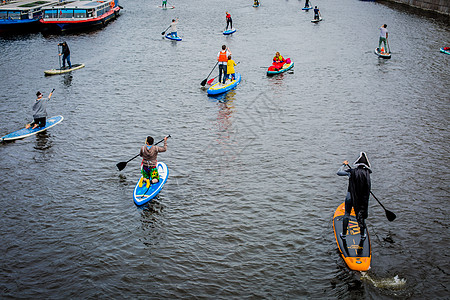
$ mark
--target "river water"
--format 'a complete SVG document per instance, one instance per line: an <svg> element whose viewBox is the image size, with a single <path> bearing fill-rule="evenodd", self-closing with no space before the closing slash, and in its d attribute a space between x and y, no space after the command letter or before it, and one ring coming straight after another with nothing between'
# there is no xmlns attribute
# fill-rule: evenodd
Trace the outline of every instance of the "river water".
<svg viewBox="0 0 450 300"><path fill-rule="evenodd" d="M157 1L132 0L119 3L125 8L119 18L103 29L83 33L59 35L26 34L0 37L0 136L18 129L30 120L35 91L49 92L56 89L48 108L49 115L64 115L64 121L44 134L0 145L1 227L0 298L173 298L380 299L448 299L450 283L449 234L449 79L450 56L439 52L439 48L450 44L450 26L446 21L415 11L374 2L320 0L312 3L319 6L325 21L316 24L310 23L313 13L300 11L304 1L263 1L260 8L252 8L252 1L175 1L175 10L159 10ZM398 218L389 223L380 205L372 198L367 222L372 242L372 268L364 275L348 270L338 252L331 221L335 209L345 198L348 179L334 175L343 160L354 161L362 150L367 153L372 165L372 191ZM158 157L168 165L171 176L155 202L138 209L132 201L133 188L139 177L139 160L132 160L121 173L115 165L134 156L148 134L159 140L169 133L168 151ZM235 90L219 98L210 98L200 84L215 64L215 57L223 43L230 47L243 81ZM72 63L85 63L87 67L67 75L44 77L43 70L58 67L57 43L66 40L72 52ZM270 78L264 72L276 51L296 62L293 72ZM388 24L392 60L381 60L372 53L378 42L378 28L384 23ZM174 17L179 17L178 33L184 40L178 43L162 39L161 33ZM231 37L222 36L227 9L238 31Z"/></svg>

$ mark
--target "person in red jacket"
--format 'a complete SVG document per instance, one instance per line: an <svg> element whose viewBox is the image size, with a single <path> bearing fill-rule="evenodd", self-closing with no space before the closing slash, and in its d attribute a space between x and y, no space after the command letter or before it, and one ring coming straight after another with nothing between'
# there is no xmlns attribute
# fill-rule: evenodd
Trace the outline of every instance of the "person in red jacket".
<svg viewBox="0 0 450 300"><path fill-rule="evenodd" d="M227 23L226 30L228 30L228 26L230 25L230 29L234 28L232 26L232 20L231 16L227 11L226 13L226 19Z"/></svg>

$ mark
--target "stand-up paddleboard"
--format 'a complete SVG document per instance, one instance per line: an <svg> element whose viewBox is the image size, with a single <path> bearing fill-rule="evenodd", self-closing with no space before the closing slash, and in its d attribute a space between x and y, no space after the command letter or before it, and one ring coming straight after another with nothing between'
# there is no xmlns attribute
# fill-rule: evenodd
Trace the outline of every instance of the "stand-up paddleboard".
<svg viewBox="0 0 450 300"><path fill-rule="evenodd" d="M313 8L314 7L310 6L308 7L303 7L302 10L308 11L309 10Z"/></svg>
<svg viewBox="0 0 450 300"><path fill-rule="evenodd" d="M450 47L444 47L440 48L440 51L442 52L450 55Z"/></svg>
<svg viewBox="0 0 450 300"><path fill-rule="evenodd" d="M380 51L379 53L379 48L375 48L374 53L378 56L382 58L389 59L391 58L391 54L386 52L381 53Z"/></svg>
<svg viewBox="0 0 450 300"><path fill-rule="evenodd" d="M311 22L316 23L317 23L323 20L320 16L319 19L315 19L311 20Z"/></svg>
<svg viewBox="0 0 450 300"><path fill-rule="evenodd" d="M236 32L236 29L232 28L234 29L231 29L223 31L223 35L228 35L232 34Z"/></svg>
<svg viewBox="0 0 450 300"><path fill-rule="evenodd" d="M176 7L174 6L169 5L165 7L164 7L160 5L158 7L164 10L165 9L173 9Z"/></svg>
<svg viewBox="0 0 450 300"><path fill-rule="evenodd" d="M45 75L57 75L66 73L71 72L75 70L81 69L82 68L86 66L83 64L74 64L73 63L72 68L68 68L68 67L60 69L53 69L44 71Z"/></svg>
<svg viewBox="0 0 450 300"><path fill-rule="evenodd" d="M269 76L279 74L287 71L293 68L294 66L294 62L291 61L291 63L286 63L280 68L278 68L274 65L269 67L267 71L267 75Z"/></svg>
<svg viewBox="0 0 450 300"><path fill-rule="evenodd" d="M138 181L134 189L133 197L135 204L139 206L145 204L150 201L159 194L163 187L166 182L169 175L169 171L166 164L162 162L158 162L157 165L159 176L159 182L151 185L147 190L145 179L142 187L139 187L139 183L141 176Z"/></svg>
<svg viewBox="0 0 450 300"><path fill-rule="evenodd" d="M182 41L182 39L180 37L172 35L169 33L170 34L166 34L165 37L170 40L177 41Z"/></svg>
<svg viewBox="0 0 450 300"><path fill-rule="evenodd" d="M259 7L261 5L259 4L255 5L254 3L253 6L254 7Z"/></svg>
<svg viewBox="0 0 450 300"><path fill-rule="evenodd" d="M26 138L27 137L38 133L46 130L56 125L64 119L63 116L58 115L60 116L55 116L50 118L46 120L46 126L44 127L40 127L33 129L29 128L29 129L24 128L4 136L1 139L1 141L9 141Z"/></svg>
<svg viewBox="0 0 450 300"><path fill-rule="evenodd" d="M342 203L336 210L333 217L333 228L338 248L346 264L351 270L362 271L366 271L370 269L371 257L371 245L368 231L366 226L366 239L361 242L360 229L357 222L355 213L353 208L350 217L347 235L345 239L341 239L340 233L343 232L343 219L345 212L345 203Z"/></svg>
<svg viewBox="0 0 450 300"><path fill-rule="evenodd" d="M207 91L208 95L216 95L224 93L234 88L240 83L241 79L241 74L239 73L235 73L235 80L227 81L226 81L225 85L221 85L219 82L210 87Z"/></svg>

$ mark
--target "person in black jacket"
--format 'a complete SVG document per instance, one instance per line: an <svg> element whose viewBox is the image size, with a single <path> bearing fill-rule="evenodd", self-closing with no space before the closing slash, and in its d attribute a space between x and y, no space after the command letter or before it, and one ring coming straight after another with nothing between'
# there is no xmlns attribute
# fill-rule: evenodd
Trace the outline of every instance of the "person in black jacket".
<svg viewBox="0 0 450 300"><path fill-rule="evenodd" d="M346 238L350 215L352 208L355 210L356 218L360 228L361 240L366 239L366 227L365 220L368 216L368 208L371 186L370 173L372 173L369 161L365 152L361 152L359 158L354 163L354 168L350 168L348 161L344 161L342 167L338 170L337 175L342 176L348 176L349 178L348 192L345 201L345 214L343 220L343 231L340 235L344 240Z"/></svg>
<svg viewBox="0 0 450 300"><path fill-rule="evenodd" d="M68 46L66 42L65 41L63 42L58 44L58 46L62 46L62 50L60 54L59 52L60 57L62 54L63 58L62 56L63 63L62 67L64 70L65 66L65 62L67 59L68 66L70 70L72 67L70 59L70 51Z"/></svg>

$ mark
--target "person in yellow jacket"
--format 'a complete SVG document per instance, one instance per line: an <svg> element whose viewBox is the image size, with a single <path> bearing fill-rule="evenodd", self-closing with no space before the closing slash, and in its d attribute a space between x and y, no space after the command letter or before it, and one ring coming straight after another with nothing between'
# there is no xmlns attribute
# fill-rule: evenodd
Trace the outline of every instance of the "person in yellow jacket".
<svg viewBox="0 0 450 300"><path fill-rule="evenodd" d="M273 62L276 63L284 63L284 59L279 52L276 52L275 57L274 55Z"/></svg>
<svg viewBox="0 0 450 300"><path fill-rule="evenodd" d="M231 55L228 56L227 67L227 78L233 80L231 81L235 80L235 73L234 66L238 65L232 60Z"/></svg>

